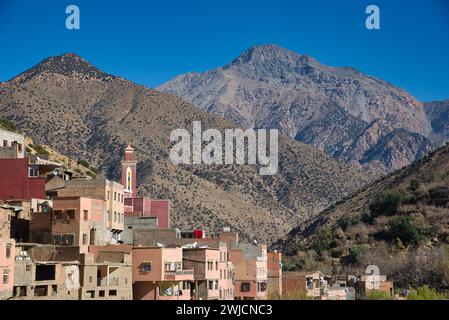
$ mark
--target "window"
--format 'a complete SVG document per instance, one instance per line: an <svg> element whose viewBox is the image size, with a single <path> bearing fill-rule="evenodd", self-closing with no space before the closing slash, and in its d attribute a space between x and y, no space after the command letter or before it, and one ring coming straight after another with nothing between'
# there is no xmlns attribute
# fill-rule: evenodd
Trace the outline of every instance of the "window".
<svg viewBox="0 0 449 320"><path fill-rule="evenodd" d="M21 152L22 152L22 144L18 143L17 145L18 147L18 151Z"/></svg>
<svg viewBox="0 0 449 320"><path fill-rule="evenodd" d="M214 286L214 282L212 281L208 281L208 288L209 290L213 290Z"/></svg>
<svg viewBox="0 0 449 320"><path fill-rule="evenodd" d="M53 212L54 220L60 220L62 216L62 211L60 210L54 210Z"/></svg>
<svg viewBox="0 0 449 320"><path fill-rule="evenodd" d="M109 290L109 296L117 296L117 290Z"/></svg>
<svg viewBox="0 0 449 320"><path fill-rule="evenodd" d="M250 290L250 283L248 282L242 282L241 285L241 292L249 292Z"/></svg>
<svg viewBox="0 0 449 320"><path fill-rule="evenodd" d="M6 258L10 258L11 256L11 249L12 245L8 243L6 246Z"/></svg>
<svg viewBox="0 0 449 320"><path fill-rule="evenodd" d="M29 264L27 264L25 269L27 272L31 272L31 265Z"/></svg>
<svg viewBox="0 0 449 320"><path fill-rule="evenodd" d="M218 290L218 281L213 282L215 283L215 290Z"/></svg>
<svg viewBox="0 0 449 320"><path fill-rule="evenodd" d="M53 244L57 245L61 245L62 243L62 236L60 235L53 235Z"/></svg>
<svg viewBox="0 0 449 320"><path fill-rule="evenodd" d="M151 272L152 268L152 263L150 262L143 262L142 265L142 271L145 272Z"/></svg>
<svg viewBox="0 0 449 320"><path fill-rule="evenodd" d="M7 140L3 140L3 147L7 147L8 145L8 141Z"/></svg>
<svg viewBox="0 0 449 320"><path fill-rule="evenodd" d="M115 191L114 193L114 200L115 202L117 198L117 194Z"/></svg>
<svg viewBox="0 0 449 320"><path fill-rule="evenodd" d="M110 191L108 191L107 194L107 200L110 200Z"/></svg>
<svg viewBox="0 0 449 320"><path fill-rule="evenodd" d="M88 210L83 210L84 221L87 221L88 219Z"/></svg>
<svg viewBox="0 0 449 320"><path fill-rule="evenodd" d="M93 279L92 276L89 276L89 283L92 283Z"/></svg>
<svg viewBox="0 0 449 320"><path fill-rule="evenodd" d="M93 290L89 290L91 291L86 291L86 293L87 297L92 299L95 298L95 291Z"/></svg>
<svg viewBox="0 0 449 320"><path fill-rule="evenodd" d="M29 177L37 177L39 176L39 172L38 168L30 167L29 168Z"/></svg>
<svg viewBox="0 0 449 320"><path fill-rule="evenodd" d="M218 261L216 261L215 264L215 270L218 270L219 269L218 265Z"/></svg>
<svg viewBox="0 0 449 320"><path fill-rule="evenodd" d="M83 245L87 245L88 243L88 235L87 234L83 234L83 238L82 242L83 240Z"/></svg>
<svg viewBox="0 0 449 320"><path fill-rule="evenodd" d="M165 263L165 271L171 271L171 264L172 263L169 262Z"/></svg>
<svg viewBox="0 0 449 320"><path fill-rule="evenodd" d="M207 264L207 270L213 270L213 262L212 261L208 261Z"/></svg>
<svg viewBox="0 0 449 320"><path fill-rule="evenodd" d="M105 297L105 290L100 290L99 293L99 297Z"/></svg>
<svg viewBox="0 0 449 320"><path fill-rule="evenodd" d="M74 234L66 234L66 244L68 245L72 245L74 244L75 236Z"/></svg>
<svg viewBox="0 0 449 320"><path fill-rule="evenodd" d="M70 220L74 220L75 218L75 210L71 209L67 210L67 219Z"/></svg>
<svg viewBox="0 0 449 320"><path fill-rule="evenodd" d="M3 284L8 284L9 282L9 271L5 270L3 274Z"/></svg>

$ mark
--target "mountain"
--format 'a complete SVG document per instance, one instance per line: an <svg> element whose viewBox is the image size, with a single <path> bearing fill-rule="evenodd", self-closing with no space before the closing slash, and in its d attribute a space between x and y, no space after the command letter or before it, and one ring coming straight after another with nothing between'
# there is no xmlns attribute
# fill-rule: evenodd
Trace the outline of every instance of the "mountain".
<svg viewBox="0 0 449 320"><path fill-rule="evenodd" d="M369 76L349 67L331 67L320 63L310 56L298 54L275 45L261 45L249 49L227 65L202 73L193 72L179 76L160 86L159 90L176 95L202 109L221 116L242 126L262 128L278 128L289 137L316 147L336 158L347 163L356 163L365 168L374 169L381 173L391 172L423 156L435 146L430 138L432 130L423 104L401 89L375 77Z"/></svg>
<svg viewBox="0 0 449 320"><path fill-rule="evenodd" d="M431 139L435 141L439 144L443 143L448 139L449 135L449 99L444 101L438 101L428 102L424 104L424 108L432 127Z"/></svg>
<svg viewBox="0 0 449 320"><path fill-rule="evenodd" d="M449 146L448 143L420 160L394 173L371 184L359 192L334 205L310 220L293 229L285 239L279 242L278 246L290 257L290 267L296 269L313 268L317 266L331 270L345 270L349 274L363 272L367 265L377 265L383 274L386 274L395 281L395 286L401 287L429 285L442 290L447 290L449 286L447 271L449 264Z"/></svg>
<svg viewBox="0 0 449 320"><path fill-rule="evenodd" d="M317 149L280 135L279 144L279 173L273 176L260 176L254 166L235 165L231 166L173 165L168 157L171 145L169 138L172 130L180 128L192 128L192 121L202 121L203 130L210 128L225 129L237 126L219 117L201 110L172 95L153 90L105 73L75 54L66 54L47 59L9 81L0 84L0 117L13 121L19 129L30 136L38 143L45 144L67 156L88 161L109 178L118 179L120 175L120 162L125 147L129 142L138 150L139 194L159 198L168 198L172 200L173 226L188 228L200 226L209 227L211 232L226 225L241 233L242 238L271 241L283 236L295 225L309 218L340 198L362 186L371 177L355 168L343 165Z"/></svg>

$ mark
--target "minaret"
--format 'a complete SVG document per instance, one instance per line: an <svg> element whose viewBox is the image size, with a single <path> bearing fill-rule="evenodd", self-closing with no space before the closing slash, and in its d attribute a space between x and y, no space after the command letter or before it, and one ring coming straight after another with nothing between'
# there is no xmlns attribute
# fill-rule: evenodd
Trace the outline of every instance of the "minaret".
<svg viewBox="0 0 449 320"><path fill-rule="evenodd" d="M134 158L134 153L135 149L129 144L125 149L125 153L124 158L121 163L122 174L122 183L124 187L124 198L137 198L137 179L136 172L137 162Z"/></svg>

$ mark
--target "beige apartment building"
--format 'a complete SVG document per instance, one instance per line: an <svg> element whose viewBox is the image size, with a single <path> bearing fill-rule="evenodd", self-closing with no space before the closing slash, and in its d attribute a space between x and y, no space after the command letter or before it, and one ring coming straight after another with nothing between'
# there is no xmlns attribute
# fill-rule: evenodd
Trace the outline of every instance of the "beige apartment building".
<svg viewBox="0 0 449 320"><path fill-rule="evenodd" d="M132 257L131 253L122 251L114 246L90 246L90 252L81 255L80 274L80 280L81 284L80 297L81 300L133 300L132 285Z"/></svg>

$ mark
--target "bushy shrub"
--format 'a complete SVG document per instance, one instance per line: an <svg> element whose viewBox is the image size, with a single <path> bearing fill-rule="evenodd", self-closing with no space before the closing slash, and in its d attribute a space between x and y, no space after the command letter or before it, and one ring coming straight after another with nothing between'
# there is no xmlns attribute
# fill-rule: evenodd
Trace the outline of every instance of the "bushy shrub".
<svg viewBox="0 0 449 320"><path fill-rule="evenodd" d="M16 127L14 123L6 119L4 119L0 118L0 125L4 127L6 129L12 131L16 131Z"/></svg>
<svg viewBox="0 0 449 320"><path fill-rule="evenodd" d="M376 290L370 290L367 294L366 299L369 300L394 300L394 299L391 295L384 291Z"/></svg>
<svg viewBox="0 0 449 320"><path fill-rule="evenodd" d="M321 253L330 249L333 242L333 238L332 233L329 229L325 228L326 229L319 229L313 237L312 244L312 249L319 253Z"/></svg>
<svg viewBox="0 0 449 320"><path fill-rule="evenodd" d="M414 225L412 218L408 216L398 216L400 217L395 217L390 221L389 234L392 239L399 239L404 245L414 244L423 238L420 229Z"/></svg>
<svg viewBox="0 0 449 320"><path fill-rule="evenodd" d="M441 294L437 292L434 288L431 288L426 285L423 286L416 289L412 289L409 291L408 300L444 300L445 298L444 294Z"/></svg>
<svg viewBox="0 0 449 320"><path fill-rule="evenodd" d="M349 254L347 258L348 262L354 264L359 264L361 263L363 258L368 250L368 247L365 245L354 245L354 246L350 248Z"/></svg>
<svg viewBox="0 0 449 320"><path fill-rule="evenodd" d="M406 195L403 190L385 190L376 201L371 204L370 208L372 216L383 215L393 215L397 213L398 209L406 199Z"/></svg>
<svg viewBox="0 0 449 320"><path fill-rule="evenodd" d="M417 191L419 188L421 184L421 182L420 181L416 179L412 179L410 183L410 189L413 191Z"/></svg>
<svg viewBox="0 0 449 320"><path fill-rule="evenodd" d="M360 218L358 217L344 217L338 220L338 225L344 230L345 230L350 226L358 224L360 222Z"/></svg>
<svg viewBox="0 0 449 320"><path fill-rule="evenodd" d="M50 153L42 146L38 144L30 144L30 147L35 150L38 154L47 155Z"/></svg>
<svg viewBox="0 0 449 320"><path fill-rule="evenodd" d="M90 165L89 164L86 160L78 160L77 164L78 162L78 164L83 166L87 168L89 168Z"/></svg>

